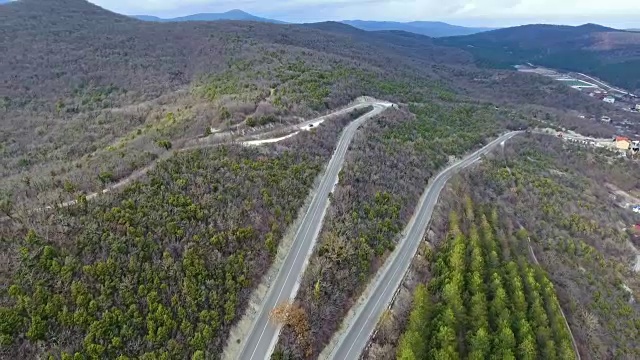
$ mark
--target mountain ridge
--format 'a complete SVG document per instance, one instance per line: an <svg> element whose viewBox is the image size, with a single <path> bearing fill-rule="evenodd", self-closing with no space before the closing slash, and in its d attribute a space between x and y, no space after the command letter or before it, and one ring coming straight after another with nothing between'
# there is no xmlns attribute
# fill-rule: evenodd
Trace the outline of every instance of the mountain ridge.
<svg viewBox="0 0 640 360"><path fill-rule="evenodd" d="M383 21L351 20L343 20L341 22L363 30L372 31L395 30L410 32L431 37L439 37L456 36L469 35L486 31L495 30L495 28L481 27L468 27L460 26L438 21L419 21L405 22Z"/></svg>
<svg viewBox="0 0 640 360"><path fill-rule="evenodd" d="M177 22L200 21L220 21L225 20L248 21L265 22L279 24L286 24L286 22L256 16L238 9L235 9L220 13L198 13L185 16L170 18L161 18L156 16L144 15L133 15L132 17L143 21L160 22Z"/></svg>
<svg viewBox="0 0 640 360"><path fill-rule="evenodd" d="M365 31L404 31L416 34L432 37L438 37L468 35L486 31L494 30L496 28L482 27L467 27L449 24L444 22L436 21L419 21L405 22L383 21L353 20L336 21ZM288 24L288 22L256 16L245 11L237 9L234 9L229 11L220 13L199 13L180 17L164 18L148 15L132 15L132 17L140 20L154 22L176 22L199 21L215 21L228 20L251 21L263 22L279 24Z"/></svg>
<svg viewBox="0 0 640 360"><path fill-rule="evenodd" d="M308 263L322 266L322 281L300 273L299 308L305 315L303 335L289 334L296 329L285 326L275 351L304 359L321 351L395 244L425 186L453 156L459 157L505 130L524 127L539 115L562 127L566 108L595 115L603 109L615 120L615 109L551 80L529 74L475 68L471 54L458 48L438 46L432 37L401 31L365 31L337 22L289 25L242 21L145 22L110 12L84 0L20 0L0 7L3 55L0 59L0 212L12 218L0 226L0 328L1 358L150 358L194 359L215 358L228 346L243 345L233 328L252 310L252 293L262 285L280 251L281 239L293 230L297 218L334 151L345 126L362 113L333 118L278 144L256 148L230 144L243 138L280 136L301 126L300 121L329 113L364 95L399 103L363 128L350 147L324 223L333 225L319 233L316 256ZM578 231L594 227L581 219ZM77 206L58 206L72 199ZM513 167L515 175L528 173ZM511 180L504 186L512 194Z"/></svg>
<svg viewBox="0 0 640 360"><path fill-rule="evenodd" d="M640 90L640 33L615 29L595 24L586 24L578 26L531 24L479 33L471 35L435 39L435 43L442 46L454 46L465 50L473 54L477 64L485 67L504 68L511 68L516 65L528 62L557 69L587 73L601 78L606 81L634 92Z"/></svg>

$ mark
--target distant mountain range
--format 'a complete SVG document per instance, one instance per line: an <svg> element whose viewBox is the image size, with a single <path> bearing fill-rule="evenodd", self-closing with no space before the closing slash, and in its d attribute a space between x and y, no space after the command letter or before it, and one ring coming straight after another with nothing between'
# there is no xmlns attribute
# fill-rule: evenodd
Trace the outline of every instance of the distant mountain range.
<svg viewBox="0 0 640 360"><path fill-rule="evenodd" d="M440 38L433 40L439 45L459 47L473 54L478 64L491 67L507 68L528 62L535 64L564 70L588 73L635 92L640 90L640 33L615 29L594 24L587 24L579 26L538 25L527 25L490 31L466 36Z"/></svg>
<svg viewBox="0 0 640 360"><path fill-rule="evenodd" d="M146 15L134 15L133 17L143 21L162 22L174 22L197 21L209 21L232 20L251 21L271 23L284 24L285 22L255 16L237 9L221 13L203 13L190 15L188 16L172 18L162 18Z"/></svg>
<svg viewBox="0 0 640 360"><path fill-rule="evenodd" d="M377 21L349 20L341 22L360 29L369 31L396 30L404 31L434 37L441 37L467 35L474 34L491 30L495 30L495 28L476 28L457 26L442 22L417 21L411 22L399 22Z"/></svg>
<svg viewBox="0 0 640 360"><path fill-rule="evenodd" d="M371 31L396 30L434 37L456 36L461 35L468 35L490 30L494 28L472 28L453 25L442 22L429 22L425 21L405 22L370 21L356 20L346 20L341 22L362 30ZM241 10L233 10L223 13L205 13L173 18L162 18L146 15L134 15L133 17L144 21L163 22L206 21L235 20L263 22L281 24L285 24L285 22L266 18L258 17Z"/></svg>
<svg viewBox="0 0 640 360"><path fill-rule="evenodd" d="M351 26L353 31L343 28L341 33L349 33L356 37L362 37L355 29L370 31L400 31L432 37L437 45L457 47L472 54L477 64L481 66L499 68L511 68L515 65L529 62L535 64L564 70L588 73L635 92L640 91L640 34L639 29L619 30L594 24L586 24L581 26L539 25L527 25L501 29L461 27L441 22L416 21L405 23L401 22L346 20L346 21L311 24L306 25L327 30L327 28L337 29L339 24ZM277 20L258 17L240 10L234 10L224 13L198 14L168 19L142 15L134 17L142 20L160 22L239 20L275 23L285 23ZM401 41L415 41L404 37Z"/></svg>

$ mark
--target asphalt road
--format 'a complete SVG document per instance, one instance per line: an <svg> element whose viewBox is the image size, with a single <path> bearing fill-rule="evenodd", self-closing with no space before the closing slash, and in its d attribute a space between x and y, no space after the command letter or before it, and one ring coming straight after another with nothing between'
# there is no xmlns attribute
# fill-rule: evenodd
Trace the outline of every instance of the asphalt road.
<svg viewBox="0 0 640 360"><path fill-rule="evenodd" d="M394 251L376 277L376 281L355 306L358 307L353 318L346 320L350 323L329 355L329 359L346 360L351 360L359 358L376 326L381 315L390 303L406 272L423 238L439 195L446 183L454 174L478 161L482 156L520 132L510 132L498 138L462 160L450 166L438 174L427 187L420 199L414 215L403 232L404 236Z"/></svg>
<svg viewBox="0 0 640 360"><path fill-rule="evenodd" d="M630 93L626 91L611 86L603 82L588 75L581 73L577 73L577 74L582 76L606 88L606 90L619 92L625 95L630 95Z"/></svg>
<svg viewBox="0 0 640 360"><path fill-rule="evenodd" d="M155 167L160 161L165 160L173 156L176 152L193 150L227 144L229 142L223 142L211 144L203 143L190 146L180 149L172 150L164 153L157 159L152 162L148 165L134 172L129 176L106 188L101 191L85 195L87 200L92 200L101 194L105 194L121 188L142 177ZM366 98L365 101L360 102L348 107L317 118L311 119L296 125L292 129L299 130L311 124L325 120L335 116L344 114L354 110L370 106L386 107L391 106L391 103L387 103L370 98ZM57 207L67 207L77 205L77 200L71 200L65 202L40 208L29 210L33 212L47 211ZM264 144L274 142L285 139L285 137L274 139L269 139L258 141L251 141L239 142L242 144L251 146ZM11 220L8 216L0 217L0 223Z"/></svg>
<svg viewBox="0 0 640 360"><path fill-rule="evenodd" d="M282 327L270 321L269 317L271 310L280 304L294 299L298 289L300 279L305 269L322 226L323 219L329 204L329 196L338 180L338 175L343 165L347 150L359 126L370 118L379 114L392 104L381 102L375 104L373 110L350 123L341 134L334 153L328 164L319 186L305 215L295 235L291 249L287 255L262 304L250 331L243 344L238 358L242 360L268 359L276 344L281 328Z"/></svg>

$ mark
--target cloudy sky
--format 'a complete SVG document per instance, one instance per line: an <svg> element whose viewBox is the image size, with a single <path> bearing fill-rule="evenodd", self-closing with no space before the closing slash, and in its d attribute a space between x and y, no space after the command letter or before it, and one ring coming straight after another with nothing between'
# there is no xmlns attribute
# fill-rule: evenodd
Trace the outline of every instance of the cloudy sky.
<svg viewBox="0 0 640 360"><path fill-rule="evenodd" d="M304 22L352 19L400 21L427 20L440 20L462 25L475 26L507 26L528 23L548 23L579 24L590 22L624 28L635 27L640 28L640 7L637 0L616 0L612 1L594 0L134 0L89 0L103 7L124 14L144 14L165 17L181 16L201 12L221 12L233 9L240 9L260 16L293 22Z"/></svg>

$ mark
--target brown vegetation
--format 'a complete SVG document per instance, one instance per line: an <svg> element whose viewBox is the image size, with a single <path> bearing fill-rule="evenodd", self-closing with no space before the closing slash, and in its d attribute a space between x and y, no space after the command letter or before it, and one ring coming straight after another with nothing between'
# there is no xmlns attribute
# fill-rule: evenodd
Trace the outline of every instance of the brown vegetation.
<svg viewBox="0 0 640 360"><path fill-rule="evenodd" d="M626 231L624 224L637 223L637 218L630 210L620 208L605 184L614 183L632 193L638 186L637 177L640 169L635 162L614 159L607 154L565 144L555 138L535 136L531 138L513 138L503 152L494 152L477 168L453 178L443 193L434 213L428 241L438 247L446 231L446 220L450 211L464 209L465 201L458 195L469 191L475 202L484 201L498 207L501 219L508 229L518 230L522 225L527 229L537 258L554 285L583 359L616 358L632 359L638 357L637 335L640 330L640 309L637 304L640 288L636 273L631 270L635 255L628 251L628 241L634 233ZM409 312L406 305L412 302L406 295L422 282L429 284L432 275L428 264L417 257L413 264L413 272L405 285L409 290L402 290L393 308L395 328L406 329ZM396 331L391 335L377 335L367 355L374 359L389 359L395 357L399 339ZM526 236L515 243L524 255L528 242ZM623 285L632 290L630 294Z"/></svg>
<svg viewBox="0 0 640 360"><path fill-rule="evenodd" d="M386 257L394 248L401 230L408 221L430 177L449 161L449 156L459 156L493 137L503 128L516 128L527 125L525 120L512 117L507 111L500 111L488 106L437 104L417 104L408 109L389 111L366 124L355 139L340 177L340 181L333 195L317 248L303 279L297 299L310 317L312 336L315 340L313 355L307 356L286 326L275 356L316 357L340 325L342 319Z"/></svg>
<svg viewBox="0 0 640 360"><path fill-rule="evenodd" d="M197 353L212 357L221 352L229 331L244 310L251 292L271 264L283 233L293 221L316 176L329 157L339 134L353 116L347 115L326 121L319 129L303 133L280 144L258 149L235 146L225 146L179 153L173 158L159 162L144 180L134 182L117 193L101 196L90 202L70 185L68 195L78 198L78 205L47 211L14 215L0 230L0 250L4 256L0 266L0 281L4 289L0 294L0 327L1 357L22 358L84 356L110 357L189 358ZM58 343L52 333L62 334L66 341Z"/></svg>
<svg viewBox="0 0 640 360"><path fill-rule="evenodd" d="M175 151L212 132L211 128L245 130L271 124L291 124L332 110L363 94L409 104L369 122L355 140L333 197L312 265L304 278L294 310L287 312L279 354L316 357L372 274L389 253L430 176L454 156L460 156L505 129L523 128L536 118L569 127L583 126L568 109L596 116L605 106L548 80L519 74L475 69L466 51L439 47L426 37L394 32L369 33L334 23L298 26L235 22L201 23L146 23L110 13L81 0L23 0L3 6L0 15L1 50L0 71L0 207L8 213L26 206L60 203L76 197L81 205L28 216L24 211L0 231L0 356L18 358L83 356L200 358L220 354L229 329L246 306L249 294L269 265L286 226L291 223L312 182L333 151L338 134L351 116L326 121L321 127L260 150L231 146L184 152ZM87 203L85 196L118 180L156 160L158 167L120 192ZM593 132L611 133L611 128L594 125Z"/></svg>

